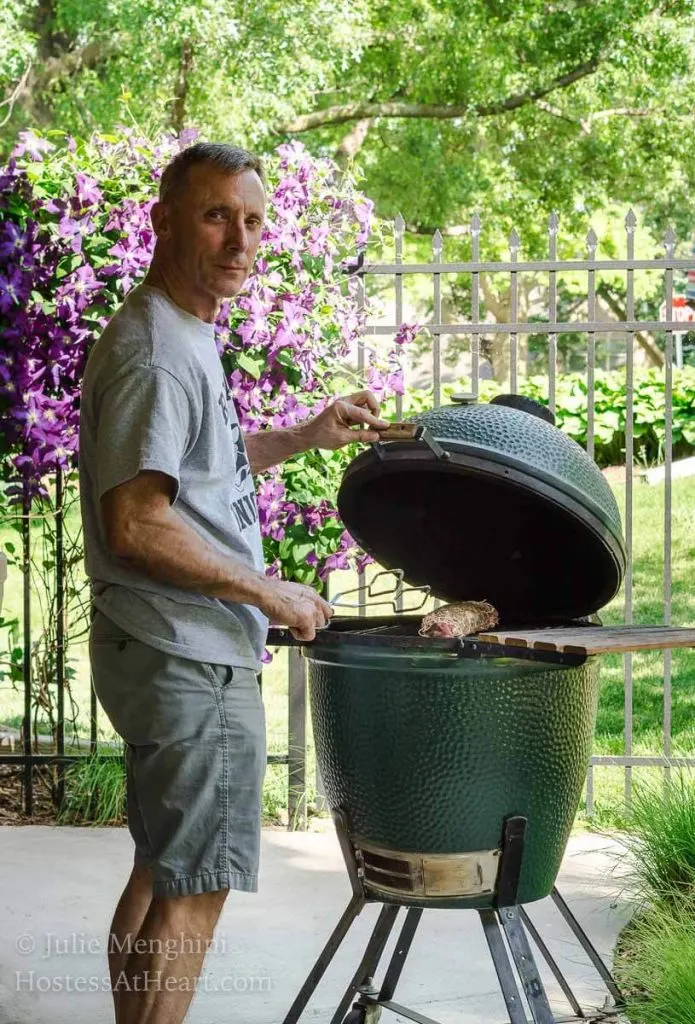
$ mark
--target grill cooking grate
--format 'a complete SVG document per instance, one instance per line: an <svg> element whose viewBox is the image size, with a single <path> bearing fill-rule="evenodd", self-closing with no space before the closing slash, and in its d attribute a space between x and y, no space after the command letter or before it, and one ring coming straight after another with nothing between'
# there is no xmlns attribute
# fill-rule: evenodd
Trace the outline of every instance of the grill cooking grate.
<svg viewBox="0 0 695 1024"><path fill-rule="evenodd" d="M414 636L418 635L418 627L417 623L399 623L395 624L368 627L361 629L347 630L352 635L377 635L392 636L396 637L401 636Z"/></svg>
<svg viewBox="0 0 695 1024"><path fill-rule="evenodd" d="M398 616L385 618L374 616L363 618L355 616L333 620L328 628L331 633L339 632L351 636L369 636L391 638L417 638L425 642L439 638L421 637L419 631L423 616L402 614ZM592 623L581 620L564 620L534 625L534 629L556 628L562 626L576 628L596 627L596 622ZM497 629L502 629L507 633L530 628L529 625L509 624L504 623Z"/></svg>

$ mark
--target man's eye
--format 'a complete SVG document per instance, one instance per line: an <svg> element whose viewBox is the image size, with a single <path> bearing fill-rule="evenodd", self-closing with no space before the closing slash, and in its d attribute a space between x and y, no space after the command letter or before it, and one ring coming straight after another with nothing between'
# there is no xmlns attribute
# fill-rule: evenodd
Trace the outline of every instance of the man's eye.
<svg viewBox="0 0 695 1024"><path fill-rule="evenodd" d="M212 210L208 212L207 216L212 219L217 220L221 219L225 216L221 210Z"/></svg>
<svg viewBox="0 0 695 1024"><path fill-rule="evenodd" d="M247 226L254 228L260 226L261 222L260 218L256 217L251 217L253 218L248 218L246 222Z"/></svg>

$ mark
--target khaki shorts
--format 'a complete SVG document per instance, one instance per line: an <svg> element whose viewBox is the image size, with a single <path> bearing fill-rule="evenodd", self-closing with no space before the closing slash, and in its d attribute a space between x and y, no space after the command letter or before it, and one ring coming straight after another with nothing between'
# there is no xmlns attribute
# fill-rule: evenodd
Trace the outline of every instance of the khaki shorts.
<svg viewBox="0 0 695 1024"><path fill-rule="evenodd" d="M126 744L128 824L136 846L135 860L152 871L154 896L173 897L226 889L257 891L260 838L262 785L266 764L265 715L256 673L249 669L201 663L165 653L136 640L97 611L94 616L90 636L91 679L97 696L114 727Z"/></svg>

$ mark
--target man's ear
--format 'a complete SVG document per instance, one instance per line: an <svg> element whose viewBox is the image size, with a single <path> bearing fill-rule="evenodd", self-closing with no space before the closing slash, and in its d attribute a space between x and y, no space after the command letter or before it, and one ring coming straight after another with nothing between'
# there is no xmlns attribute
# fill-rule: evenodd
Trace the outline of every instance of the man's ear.
<svg viewBox="0 0 695 1024"><path fill-rule="evenodd" d="M152 207L150 213L151 221L155 234L158 239L166 239L170 236L171 228L170 222L171 212L169 204L157 201Z"/></svg>

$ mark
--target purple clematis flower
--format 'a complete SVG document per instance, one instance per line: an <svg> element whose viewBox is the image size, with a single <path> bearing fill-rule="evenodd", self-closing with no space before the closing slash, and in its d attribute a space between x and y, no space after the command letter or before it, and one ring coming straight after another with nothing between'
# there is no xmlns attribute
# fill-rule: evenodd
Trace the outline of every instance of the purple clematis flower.
<svg viewBox="0 0 695 1024"><path fill-rule="evenodd" d="M26 155L31 160L35 162L42 161L45 154L55 149L54 145L46 140L39 137L32 131L20 131L18 135L19 141L12 151L11 156L15 159Z"/></svg>
<svg viewBox="0 0 695 1024"><path fill-rule="evenodd" d="M14 306L22 304L28 298L29 290L29 283L24 274L17 267L8 266L5 274L0 274L0 313L8 313Z"/></svg>
<svg viewBox="0 0 695 1024"><path fill-rule="evenodd" d="M420 324L415 323L402 323L398 329L394 337L394 343L399 346L412 342L422 329Z"/></svg>
<svg viewBox="0 0 695 1024"><path fill-rule="evenodd" d="M77 186L76 193L76 197L79 207L87 207L97 205L103 201L103 195L101 190L98 186L96 179L90 177L82 173L78 172L75 177Z"/></svg>
<svg viewBox="0 0 695 1024"><path fill-rule="evenodd" d="M13 222L8 220L0 224L0 258L10 261L14 259L18 259L25 247L28 238L27 233L23 231Z"/></svg>
<svg viewBox="0 0 695 1024"><path fill-rule="evenodd" d="M50 182L50 196L39 196L25 170L33 160L50 159L51 144L28 132L21 137L16 154L0 172L0 307L3 341L0 362L0 430L10 439L11 465L18 496L26 485L35 496L46 490L41 478L58 464L74 467L79 411L79 387L89 347L125 292L143 277L155 241L148 215L154 200L141 201L137 182L149 188L170 156L193 140L194 132L153 145L129 128L114 142L99 137L78 148L73 140L58 153L62 173ZM333 377L364 324L367 313L359 312L354 284L335 273L334 266L352 252L370 219L372 206L339 182L328 160L314 160L303 145L292 142L280 150L280 177L269 199L269 217L254 274L248 278L244 294L221 309L215 325L217 350L225 361L228 354L252 347L256 370L228 375L243 430L292 426L327 404ZM259 514L271 572L283 570L278 544L295 536L315 536L321 555L310 552L305 563L327 573L357 558L357 550L350 537L322 531L325 523L336 519L336 508L321 496L321 473L304 480L293 471L266 479L259 490ZM382 374L384 391L400 385L398 361L382 360L369 371ZM94 170L101 158L108 167L109 189L102 195L102 175ZM31 214L15 214L17 197ZM53 191L57 178L72 184ZM104 253L110 251L110 264L104 265Z"/></svg>

